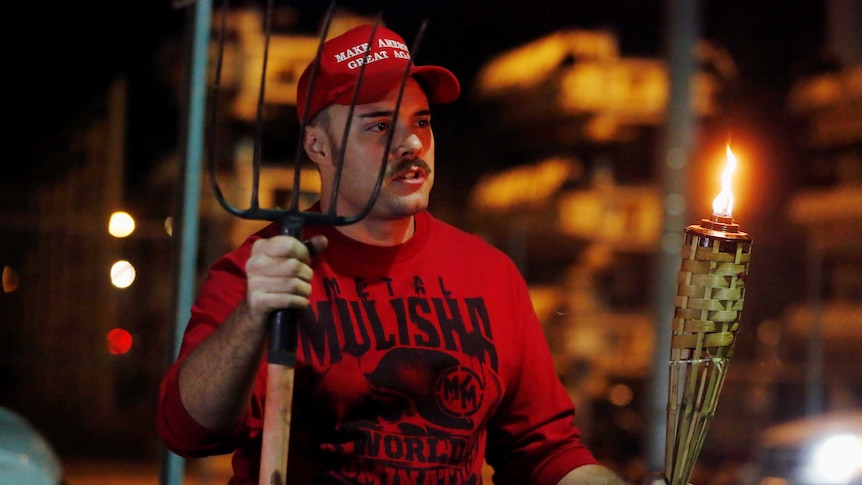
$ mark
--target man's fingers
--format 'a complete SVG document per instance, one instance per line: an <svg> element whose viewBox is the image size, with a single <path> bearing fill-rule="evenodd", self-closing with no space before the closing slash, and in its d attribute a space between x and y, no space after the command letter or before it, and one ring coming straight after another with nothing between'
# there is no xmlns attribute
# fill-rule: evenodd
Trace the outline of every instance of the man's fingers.
<svg viewBox="0 0 862 485"><path fill-rule="evenodd" d="M311 292L310 276L307 280L296 277L273 277L261 275L249 278L246 299L249 312L258 322L264 322L270 313L277 310L296 308L307 308L310 302L308 298ZM310 274L310 269L302 263L298 263L303 265Z"/></svg>
<svg viewBox="0 0 862 485"><path fill-rule="evenodd" d="M246 263L247 289L247 300L250 313L261 318L275 310L291 308L303 308L308 306L313 272L311 265L312 257L322 252L327 247L327 239L322 236L317 236L303 242L289 236L276 236L271 238L257 240L252 247L251 255Z"/></svg>
<svg viewBox="0 0 862 485"><path fill-rule="evenodd" d="M306 262L310 262L310 254L307 246L302 242L290 236L279 235L270 238L257 240L252 247L252 257L257 256L267 256L273 258L295 258Z"/></svg>
<svg viewBox="0 0 862 485"><path fill-rule="evenodd" d="M294 308L306 308L309 304L308 296L286 292L258 292L250 294L249 301L249 307L256 309L263 314L263 316L267 315L273 311Z"/></svg>
<svg viewBox="0 0 862 485"><path fill-rule="evenodd" d="M279 235L271 238L261 239L255 242L252 248L252 255L266 255L272 257L291 257L299 259L305 262L309 262L311 258L322 253L328 243L327 238L322 235L318 235L304 241L300 241L290 236Z"/></svg>
<svg viewBox="0 0 862 485"><path fill-rule="evenodd" d="M313 272L310 266L298 259L281 257L277 258L262 255L250 258L247 264L247 274L249 278L261 277L270 278L298 278L305 281L310 281L313 275Z"/></svg>
<svg viewBox="0 0 862 485"><path fill-rule="evenodd" d="M322 235L318 235L304 241L305 246L308 250L311 257L314 257L322 253L327 246L328 245L328 241L326 237Z"/></svg>
<svg viewBox="0 0 862 485"><path fill-rule="evenodd" d="M281 275L301 277L305 279L310 279L311 273L305 270L301 271L302 265L295 262L310 265L313 256L322 252L328 243L324 236L317 236L305 241L301 241L289 236L276 236L271 238L257 240L252 247L250 258L247 262L249 273L258 273L273 276Z"/></svg>

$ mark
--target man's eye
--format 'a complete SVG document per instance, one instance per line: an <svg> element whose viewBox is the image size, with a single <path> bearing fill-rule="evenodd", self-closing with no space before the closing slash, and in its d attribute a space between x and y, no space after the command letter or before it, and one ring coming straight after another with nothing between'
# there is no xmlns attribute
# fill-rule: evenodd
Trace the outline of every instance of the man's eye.
<svg viewBox="0 0 862 485"><path fill-rule="evenodd" d="M373 131L384 132L388 129L389 124L386 122L380 121L382 122L377 122L372 128Z"/></svg>
<svg viewBox="0 0 862 485"><path fill-rule="evenodd" d="M418 121L418 126L423 128L428 127L431 125L430 119L423 119Z"/></svg>

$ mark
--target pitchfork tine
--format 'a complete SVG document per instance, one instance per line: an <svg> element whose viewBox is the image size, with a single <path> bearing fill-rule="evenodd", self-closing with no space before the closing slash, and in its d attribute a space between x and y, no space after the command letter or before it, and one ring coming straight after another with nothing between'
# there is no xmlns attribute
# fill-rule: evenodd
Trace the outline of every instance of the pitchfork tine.
<svg viewBox="0 0 862 485"><path fill-rule="evenodd" d="M221 11L218 41L218 55L216 59L215 73L210 102L211 106L206 133L207 140L205 144L209 147L208 154L208 170L211 188L213 191L216 199L223 208L232 215L240 216L240 211L229 204L223 194L217 179L217 167L215 153L215 131L218 108L218 96L220 89L220 84L223 64L223 60L228 0L223 0L221 7Z"/></svg>
<svg viewBox="0 0 862 485"><path fill-rule="evenodd" d="M267 0L264 18L264 47L258 97L256 108L256 114L255 133L252 166L253 164L251 198L250 206L253 211L259 208L259 187L261 164L263 121L263 113L265 102L265 91L271 33L271 14L273 6L273 0Z"/></svg>
<svg viewBox="0 0 862 485"><path fill-rule="evenodd" d="M313 86L315 86L320 67L323 47L331 25L332 19L334 15L336 2L332 1L328 8L322 25L320 39L317 50L312 64L309 81L310 88L306 93L303 106L310 106L313 90ZM301 164L298 162L303 159L303 142L305 130L309 122L307 109L303 114L300 124L294 160L294 190L291 191L290 209L297 210L299 205L299 190L296 190L299 186L301 174Z"/></svg>
<svg viewBox="0 0 862 485"><path fill-rule="evenodd" d="M343 157L346 152L346 148L355 108L364 76L367 63L363 63L360 68L357 78L356 86L349 107L347 115L347 122L344 128L341 145L339 149L339 155L337 159L336 171L331 189L332 204L327 210L329 214L335 214L337 205L338 190L343 169ZM379 13L375 18L368 41L369 53L373 48L373 39L375 38L377 29L381 20L381 16ZM381 167L385 167L388 156L389 148L389 143L387 143L381 164ZM382 177L378 176L378 185L382 181Z"/></svg>

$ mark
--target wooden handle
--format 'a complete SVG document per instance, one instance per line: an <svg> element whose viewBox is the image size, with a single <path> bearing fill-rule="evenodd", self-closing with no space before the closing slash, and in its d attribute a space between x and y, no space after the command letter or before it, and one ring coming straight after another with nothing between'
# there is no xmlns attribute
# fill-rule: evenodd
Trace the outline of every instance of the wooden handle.
<svg viewBox="0 0 862 485"><path fill-rule="evenodd" d="M295 309L283 309L271 313L269 321L269 349L267 359L267 369L268 373L263 428L259 485L286 485L287 469L296 358L298 344L298 324L301 313ZM302 218L288 214L282 222L282 234L298 238L302 227Z"/></svg>
<svg viewBox="0 0 862 485"><path fill-rule="evenodd" d="M296 358L298 312L294 310L280 310L270 314L270 335L267 370L268 374L264 416L259 485L285 485L287 478L287 467Z"/></svg>
<svg viewBox="0 0 862 485"><path fill-rule="evenodd" d="M291 366L269 363L268 370L267 391L263 429L263 436L259 485L285 485L287 474L287 458L288 454L295 369Z"/></svg>

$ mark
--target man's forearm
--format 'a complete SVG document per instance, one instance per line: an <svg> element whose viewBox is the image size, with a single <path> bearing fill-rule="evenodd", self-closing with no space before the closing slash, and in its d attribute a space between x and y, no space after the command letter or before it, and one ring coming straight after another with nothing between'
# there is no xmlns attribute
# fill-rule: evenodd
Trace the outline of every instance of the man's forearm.
<svg viewBox="0 0 862 485"><path fill-rule="evenodd" d="M179 372L179 385L182 402L192 417L202 426L212 429L226 429L234 426L243 415L249 403L255 376L261 362L265 337L265 326L251 321L243 303L205 340L185 359Z"/></svg>
<svg viewBox="0 0 862 485"><path fill-rule="evenodd" d="M558 482L558 485L630 485L609 469L599 465L584 465L571 471Z"/></svg>

